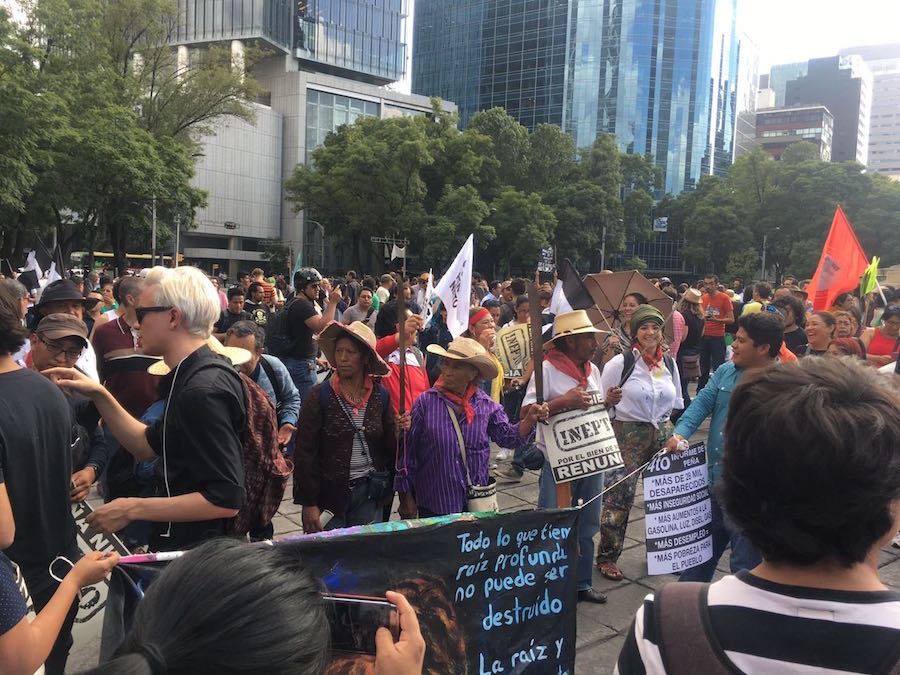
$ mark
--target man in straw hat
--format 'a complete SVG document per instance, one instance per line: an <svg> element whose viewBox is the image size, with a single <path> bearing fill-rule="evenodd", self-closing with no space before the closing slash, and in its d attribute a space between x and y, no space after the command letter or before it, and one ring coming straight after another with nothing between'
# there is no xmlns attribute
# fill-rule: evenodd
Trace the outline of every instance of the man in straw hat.
<svg viewBox="0 0 900 675"><path fill-rule="evenodd" d="M293 502L303 505L302 516L305 533L372 523L381 520L381 501L392 495L389 472L396 445L395 417L386 388L373 378L390 374L390 368L377 353L375 334L364 324L358 321L346 326L334 321L320 334L319 345L336 372L331 379L313 387L301 406L296 445ZM323 521L322 516L327 510L332 516L328 522Z"/></svg>
<svg viewBox="0 0 900 675"><path fill-rule="evenodd" d="M93 400L110 431L137 460L146 461L160 458L160 496L151 498L125 497L113 500L87 516L92 527L105 533L116 532L135 520L151 521L150 550L183 550L209 538L225 534L228 520L237 514L245 499L242 433L246 425L246 403L242 380L231 364L213 351L232 356L232 363L251 356L244 350L229 350L209 336L220 311L217 292L209 281L196 267L170 268L156 267L149 272L135 310L140 343L147 352L161 355L163 360L151 366L155 374L165 374L160 387L169 394L163 418L148 426L133 418L106 389L72 368L54 368L46 371L62 388L78 391Z"/></svg>
<svg viewBox="0 0 900 675"><path fill-rule="evenodd" d="M534 405L518 424L512 424L500 404L495 402L477 384L483 380L493 380L498 374L497 366L481 344L470 338L457 337L445 349L439 345L428 345L428 351L441 357L441 374L434 386L419 396L412 409L405 462L397 468L395 487L400 494L400 515L405 518L434 516L463 512L467 509L467 485L486 486L493 480L489 474L490 440L505 448L514 448L529 441L536 422L548 416L547 405ZM466 465L464 468L458 435L451 414L457 421L465 446Z"/></svg>
<svg viewBox="0 0 900 675"><path fill-rule="evenodd" d="M601 391L599 370L590 362L598 347L597 335L600 331L594 327L584 309L556 315L549 350L543 361L543 397L551 415L574 409L588 409L592 404L592 394ZM578 536L580 552L577 567L578 600L596 603L606 603L606 596L592 587L594 544L594 538L600 529L601 499L589 501L602 492L604 484L603 474L599 474L571 481L572 506L582 499L585 504L579 517ZM555 508L557 504L556 487L549 464L545 459L539 482L539 508ZM522 406L522 417L529 416L536 404L537 396L535 380L531 377ZM607 405L615 405L621 399L621 389L610 387L605 398ZM536 442L546 458L546 447L543 436L544 429L539 427Z"/></svg>

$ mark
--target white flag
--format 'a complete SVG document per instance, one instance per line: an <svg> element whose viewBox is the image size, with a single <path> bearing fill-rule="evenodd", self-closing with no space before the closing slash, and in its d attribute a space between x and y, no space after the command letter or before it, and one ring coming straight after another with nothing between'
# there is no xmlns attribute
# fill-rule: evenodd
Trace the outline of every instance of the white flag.
<svg viewBox="0 0 900 675"><path fill-rule="evenodd" d="M440 298L447 311L447 322L450 333L456 338L468 328L468 322L471 292L471 284L473 261L473 235L470 235L450 267L435 288L434 294Z"/></svg>
<svg viewBox="0 0 900 675"><path fill-rule="evenodd" d="M427 325L433 313L433 300L434 296L433 271L431 268L429 272L421 310L421 315L423 319L423 324Z"/></svg>
<svg viewBox="0 0 900 675"><path fill-rule="evenodd" d="M562 279L558 279L552 296L549 308L549 312L555 315L573 311L573 309L569 303L563 289L563 283Z"/></svg>
<svg viewBox="0 0 900 675"><path fill-rule="evenodd" d="M398 247L395 243L392 248L391 257L391 261L399 258L405 258L406 256L405 247Z"/></svg>
<svg viewBox="0 0 900 675"><path fill-rule="evenodd" d="M36 260L36 254L35 250L31 250L26 259L25 271L34 270L38 279L42 278L44 273L38 264Z"/></svg>
<svg viewBox="0 0 900 675"><path fill-rule="evenodd" d="M62 279L61 275L57 271L55 262L51 262L50 268L48 272L47 283L52 283L57 280L61 280Z"/></svg>

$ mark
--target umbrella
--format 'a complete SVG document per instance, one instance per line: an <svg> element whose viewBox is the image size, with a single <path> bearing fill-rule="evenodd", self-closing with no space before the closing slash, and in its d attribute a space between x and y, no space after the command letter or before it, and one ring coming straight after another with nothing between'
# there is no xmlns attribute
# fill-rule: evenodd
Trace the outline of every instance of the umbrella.
<svg viewBox="0 0 900 675"><path fill-rule="evenodd" d="M596 309L590 310L589 313L597 328L608 330L621 325L622 319L620 308L625 296L634 293L639 293L647 298L648 303L658 309L666 320L664 328L664 335L667 341L671 341L673 337L671 316L673 311L673 303L671 299L637 271L624 271L604 274L589 274L584 279L584 284L594 301Z"/></svg>

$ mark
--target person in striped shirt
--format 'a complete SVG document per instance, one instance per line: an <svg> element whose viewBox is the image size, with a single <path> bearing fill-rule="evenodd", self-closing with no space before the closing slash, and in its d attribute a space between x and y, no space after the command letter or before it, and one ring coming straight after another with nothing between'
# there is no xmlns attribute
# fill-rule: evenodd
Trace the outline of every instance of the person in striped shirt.
<svg viewBox="0 0 900 675"><path fill-rule="evenodd" d="M710 584L669 584L645 598L635 617L614 671L622 675L642 673L895 673L900 663L900 593L888 590L879 577L878 555L900 528L900 401L884 379L850 359L809 359L761 371L741 381L732 394L726 434L722 489L723 508L763 555L762 564Z"/></svg>

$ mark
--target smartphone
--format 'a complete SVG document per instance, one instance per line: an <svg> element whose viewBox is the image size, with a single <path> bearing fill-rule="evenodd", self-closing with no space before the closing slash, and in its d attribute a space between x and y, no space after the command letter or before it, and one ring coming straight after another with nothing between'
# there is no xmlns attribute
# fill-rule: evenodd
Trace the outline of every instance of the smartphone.
<svg viewBox="0 0 900 675"><path fill-rule="evenodd" d="M371 654L375 654L375 635L380 626L390 629L395 643L399 638L399 620L396 607L385 598L342 594L321 594L326 603L330 626L332 650Z"/></svg>
<svg viewBox="0 0 900 675"><path fill-rule="evenodd" d="M320 512L320 524L323 530L326 526L334 516L333 512L327 509Z"/></svg>

